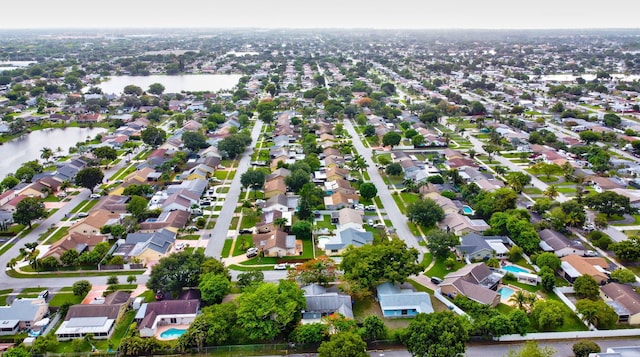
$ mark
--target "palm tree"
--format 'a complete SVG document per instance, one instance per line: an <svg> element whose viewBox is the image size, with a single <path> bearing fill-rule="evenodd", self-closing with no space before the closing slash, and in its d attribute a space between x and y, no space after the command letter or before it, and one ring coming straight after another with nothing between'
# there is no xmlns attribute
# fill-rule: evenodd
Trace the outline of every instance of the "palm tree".
<svg viewBox="0 0 640 357"><path fill-rule="evenodd" d="M509 299L509 301L514 303L517 307L518 309L523 310L525 309L525 306L527 306L529 297L527 295L523 290L517 290Z"/></svg>
<svg viewBox="0 0 640 357"><path fill-rule="evenodd" d="M596 325L598 321L598 311L594 308L587 308L589 309L585 309L581 312L582 316L582 320L588 325L592 325L596 326Z"/></svg>
<svg viewBox="0 0 640 357"><path fill-rule="evenodd" d="M43 147L40 152L42 152L41 153L40 157L47 162L53 155L53 150L47 147Z"/></svg>
<svg viewBox="0 0 640 357"><path fill-rule="evenodd" d="M289 219L285 218L280 217L282 218L277 218L273 221L275 226L279 227L280 229L284 229L284 228L287 224Z"/></svg>
<svg viewBox="0 0 640 357"><path fill-rule="evenodd" d="M556 185L549 185L545 191L543 193L544 196L548 198L553 200L555 198L559 195L559 192Z"/></svg>

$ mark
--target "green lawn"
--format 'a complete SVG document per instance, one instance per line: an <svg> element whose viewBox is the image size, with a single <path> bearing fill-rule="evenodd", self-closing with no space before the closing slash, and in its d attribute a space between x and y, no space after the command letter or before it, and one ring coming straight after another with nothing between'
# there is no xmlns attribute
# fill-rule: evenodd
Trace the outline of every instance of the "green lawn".
<svg viewBox="0 0 640 357"><path fill-rule="evenodd" d="M67 235L69 227L65 226L59 229L53 234L49 236L45 243L47 244L51 244L58 241Z"/></svg>
<svg viewBox="0 0 640 357"><path fill-rule="evenodd" d="M425 275L430 277L434 277L434 276L442 278L447 274L451 272L455 271L459 269L465 265L465 264L466 263L457 261L455 267L454 265L453 269L448 270L445 268L444 261L442 260L436 260L436 262L432 268L429 271L425 272Z"/></svg>
<svg viewBox="0 0 640 357"><path fill-rule="evenodd" d="M48 289L45 287L35 287L31 288L26 288L22 289L21 293L39 293L42 291Z"/></svg>
<svg viewBox="0 0 640 357"><path fill-rule="evenodd" d="M199 240L201 236L198 234L190 234L188 235L181 236L177 239L184 240Z"/></svg>
<svg viewBox="0 0 640 357"><path fill-rule="evenodd" d="M1 248L0 249L0 256L10 249L14 244L15 243L9 243L11 244L6 244Z"/></svg>
<svg viewBox="0 0 640 357"><path fill-rule="evenodd" d="M532 187L526 187L523 189L523 193L530 194L542 194L542 190L538 189L540 188Z"/></svg>
<svg viewBox="0 0 640 357"><path fill-rule="evenodd" d="M83 298L82 296L78 296L71 293L65 293L59 292L55 294L54 294L53 298L49 301L49 305L52 306L58 307L63 305L64 303L68 302L72 304L72 305L79 304L80 304Z"/></svg>
<svg viewBox="0 0 640 357"><path fill-rule="evenodd" d="M332 224L331 221L331 217L328 215L324 215L322 221L316 221L317 228L320 229L325 228L331 230L332 230L336 229L336 225Z"/></svg>
<svg viewBox="0 0 640 357"><path fill-rule="evenodd" d="M574 187L557 187L557 191L564 194L570 193L574 193L576 192L576 188Z"/></svg>
<svg viewBox="0 0 640 357"><path fill-rule="evenodd" d="M221 255L223 258L229 256L229 252L230 252L233 241L232 239L226 239L222 250Z"/></svg>
<svg viewBox="0 0 640 357"><path fill-rule="evenodd" d="M255 227L256 223L258 223L261 217L257 215L250 209L245 208L241 210L243 212L241 224L241 229L250 228L251 228Z"/></svg>
<svg viewBox="0 0 640 357"><path fill-rule="evenodd" d="M540 181L547 183L555 182L558 181L558 177L552 175L548 177L545 175L541 175L537 177Z"/></svg>
<svg viewBox="0 0 640 357"><path fill-rule="evenodd" d="M406 206L407 205L408 205L419 200L420 198L418 194L406 192L401 192L400 195L402 198Z"/></svg>
<svg viewBox="0 0 640 357"><path fill-rule="evenodd" d="M245 254L247 248L253 246L252 235L248 234L250 235L240 235L237 237L233 252L233 256L237 256L240 255ZM223 257L228 256L228 252L227 255L223 254ZM243 247L247 247L244 250ZM226 241L225 244L226 246Z"/></svg>
<svg viewBox="0 0 640 357"><path fill-rule="evenodd" d="M399 195L395 194L390 195L392 196L398 207L398 209L402 212L400 213L406 214L406 208L404 204Z"/></svg>

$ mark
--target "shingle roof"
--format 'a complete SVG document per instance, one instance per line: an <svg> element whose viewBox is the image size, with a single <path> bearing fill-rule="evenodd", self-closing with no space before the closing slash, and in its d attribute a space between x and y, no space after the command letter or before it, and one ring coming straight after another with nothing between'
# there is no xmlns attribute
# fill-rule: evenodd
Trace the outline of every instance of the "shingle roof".
<svg viewBox="0 0 640 357"><path fill-rule="evenodd" d="M635 292L631 286L623 284L612 282L601 287L601 289L606 295L617 303L630 313L630 315L634 315L640 313L640 296Z"/></svg>

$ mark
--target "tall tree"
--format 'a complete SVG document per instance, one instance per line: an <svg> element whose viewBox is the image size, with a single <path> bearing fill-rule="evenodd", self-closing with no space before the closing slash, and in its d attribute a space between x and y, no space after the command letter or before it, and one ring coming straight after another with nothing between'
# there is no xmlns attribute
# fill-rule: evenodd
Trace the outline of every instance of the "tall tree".
<svg viewBox="0 0 640 357"><path fill-rule="evenodd" d="M215 273L209 273L201 275L198 287L201 293L201 299L205 305L218 304L223 301L222 300L231 290L231 283L228 278L228 277L223 274Z"/></svg>
<svg viewBox="0 0 640 357"><path fill-rule="evenodd" d="M341 332L332 335L329 341L323 342L318 349L318 353L319 357L367 357L366 349L367 345L357 333L353 332Z"/></svg>
<svg viewBox="0 0 640 357"><path fill-rule="evenodd" d="M470 327L464 317L457 315L450 311L443 311L429 314L420 313L410 322L402 339L409 352L415 356L424 356L455 357L465 353L466 348L465 344L469 338L469 329Z"/></svg>
<svg viewBox="0 0 640 357"><path fill-rule="evenodd" d="M200 149L210 146L207 142L207 138L203 133L187 131L182 134L182 140L185 147L192 151L197 151Z"/></svg>
<svg viewBox="0 0 640 357"><path fill-rule="evenodd" d="M536 341L528 341L519 351L514 350L510 350L506 357L553 357L556 351L549 347L539 347Z"/></svg>
<svg viewBox="0 0 640 357"><path fill-rule="evenodd" d="M13 214L13 218L14 222L25 225L28 225L31 230L32 227L32 221L41 218L46 217L46 212L44 204L40 198L34 197L27 197L21 201L16 205L16 209Z"/></svg>
<svg viewBox="0 0 640 357"><path fill-rule="evenodd" d="M338 276L338 271L334 260L326 256L321 256L315 259L309 260L298 266L293 270L289 270L288 278L295 280L304 285L307 285L315 283L325 286L337 280Z"/></svg>
<svg viewBox="0 0 640 357"><path fill-rule="evenodd" d="M162 129L151 126L144 129L141 133L141 138L144 143L152 147L156 147L164 143L166 139L166 132Z"/></svg>
<svg viewBox="0 0 640 357"><path fill-rule="evenodd" d="M416 249L407 247L405 243L399 239L393 239L377 245L366 245L358 247L349 246L343 255L343 259L340 265L344 273L344 278L356 284L364 289L371 289L381 283L386 281L394 283L403 283L408 276L419 273L422 269L417 261L418 253Z"/></svg>
<svg viewBox="0 0 640 357"><path fill-rule="evenodd" d="M254 194L255 196L255 191L260 189L264 186L266 176L264 171L260 170L249 170L242 174L240 180L243 187L248 187L254 190Z"/></svg>
<svg viewBox="0 0 640 357"><path fill-rule="evenodd" d="M303 292L295 283L282 279L277 285L273 283L263 283L257 286L254 290L245 292L237 299L238 307L237 311L238 325L244 332L249 340L271 340L280 334L292 331L301 318L301 312L305 305L305 300Z"/></svg>
<svg viewBox="0 0 640 357"><path fill-rule="evenodd" d="M407 218L412 222L428 227L432 226L445 218L444 210L433 200L429 198L424 198L409 204L406 209L407 213Z"/></svg>
<svg viewBox="0 0 640 357"><path fill-rule="evenodd" d="M443 260L453 253L450 249L460 244L460 240L455 234L444 231L437 229L433 229L426 234L427 246L430 252L438 259Z"/></svg>
<svg viewBox="0 0 640 357"><path fill-rule="evenodd" d="M604 191L604 192L589 196L584 199L587 206L600 212L606 214L608 218L614 215L621 215L625 213L631 213L633 209L630 204L630 199L627 197L612 191Z"/></svg>
<svg viewBox="0 0 640 357"><path fill-rule="evenodd" d="M104 175L101 169L96 167L88 167L77 172L74 180L77 185L84 187L90 190L94 190L95 186L101 183L104 177Z"/></svg>
<svg viewBox="0 0 640 357"><path fill-rule="evenodd" d="M392 131L385 134L382 139L383 146L395 146L399 144L402 138L400 134L396 132Z"/></svg>
<svg viewBox="0 0 640 357"><path fill-rule="evenodd" d="M359 188L360 194L364 199L371 199L376 196L378 192L377 189L373 183L370 183L366 182L361 184Z"/></svg>

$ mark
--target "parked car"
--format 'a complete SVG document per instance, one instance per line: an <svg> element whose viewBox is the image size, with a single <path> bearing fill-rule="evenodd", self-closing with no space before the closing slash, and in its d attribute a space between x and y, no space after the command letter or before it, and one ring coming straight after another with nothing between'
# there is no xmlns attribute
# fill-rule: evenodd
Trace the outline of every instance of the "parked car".
<svg viewBox="0 0 640 357"><path fill-rule="evenodd" d="M285 263L279 263L281 264L277 264L274 266L274 270L286 270L287 268L287 264Z"/></svg>
<svg viewBox="0 0 640 357"><path fill-rule="evenodd" d="M246 256L249 258L250 258L254 257L258 255L258 249L254 247L250 247L246 252Z"/></svg>
<svg viewBox="0 0 640 357"><path fill-rule="evenodd" d="M240 229L239 232L241 234L253 234L253 230L251 229Z"/></svg>
<svg viewBox="0 0 640 357"><path fill-rule="evenodd" d="M592 250L587 250L584 254L584 256L589 257L597 257L598 255L598 253Z"/></svg>
<svg viewBox="0 0 640 357"><path fill-rule="evenodd" d="M441 278L437 277L431 277L431 282L437 285L441 284L444 281Z"/></svg>
<svg viewBox="0 0 640 357"><path fill-rule="evenodd" d="M102 196L99 194L94 194L96 193L92 194L89 197L92 199L98 199Z"/></svg>
<svg viewBox="0 0 640 357"><path fill-rule="evenodd" d="M373 227L374 225L374 221L371 219L370 218L367 222L369 226Z"/></svg>

